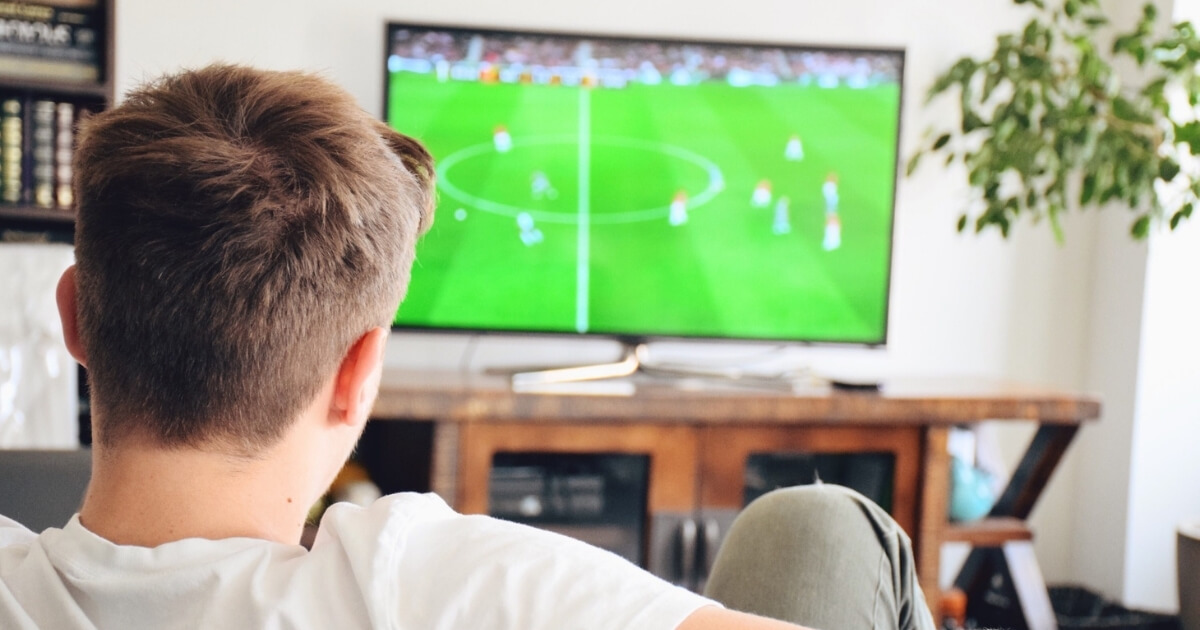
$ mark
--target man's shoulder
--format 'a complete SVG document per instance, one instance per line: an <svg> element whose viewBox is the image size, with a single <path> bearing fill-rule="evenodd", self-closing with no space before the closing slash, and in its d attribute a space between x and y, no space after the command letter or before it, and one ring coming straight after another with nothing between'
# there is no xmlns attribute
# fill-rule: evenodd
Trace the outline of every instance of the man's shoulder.
<svg viewBox="0 0 1200 630"><path fill-rule="evenodd" d="M360 506L349 503L335 503L327 509L321 519L315 545L322 542L322 534L331 535L347 529L361 530L365 528L385 529L409 526L417 523L440 520L460 516L438 495L431 493L417 493L406 492L383 496L367 506Z"/></svg>
<svg viewBox="0 0 1200 630"><path fill-rule="evenodd" d="M429 627L428 614L453 614L458 627L543 629L548 628L675 628L689 613L711 602L659 579L616 554L553 532L484 515L458 514L436 495L401 494L382 498L368 507L339 506L331 509L323 519L312 552L348 565L375 619L397 614L418 626Z"/></svg>
<svg viewBox="0 0 1200 630"><path fill-rule="evenodd" d="M485 515L458 513L435 494L401 493L384 497L365 507L336 503L323 516L312 549L317 556L332 553L355 564L370 564L372 571L387 565L408 567L405 573L427 574L433 572L441 574L468 573L480 567L551 564L561 569L588 573L604 567L617 575L631 573L640 578L645 572L613 553L554 532Z"/></svg>
<svg viewBox="0 0 1200 630"><path fill-rule="evenodd" d="M416 530L438 529L437 524L450 520L463 518L435 494L399 493L385 496L366 506L360 506L348 503L335 503L327 509L321 519L312 547L313 553L336 547L343 548L349 556L361 555L370 556L402 544L402 540Z"/></svg>

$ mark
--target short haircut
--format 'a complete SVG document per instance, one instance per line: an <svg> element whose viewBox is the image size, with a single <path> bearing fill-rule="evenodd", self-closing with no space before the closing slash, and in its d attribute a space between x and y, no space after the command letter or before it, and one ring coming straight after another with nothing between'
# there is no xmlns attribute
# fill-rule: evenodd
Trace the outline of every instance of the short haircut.
<svg viewBox="0 0 1200 630"><path fill-rule="evenodd" d="M168 76L132 91L123 103L82 123L74 159L77 207L76 240L78 315L81 342L87 355L99 444L110 444L131 434L170 447L215 445L229 452L251 455L276 442L316 395L354 342L370 328L389 325L407 287L416 240L432 220L432 158L418 142L392 130L363 111L346 91L315 75L218 65Z"/></svg>

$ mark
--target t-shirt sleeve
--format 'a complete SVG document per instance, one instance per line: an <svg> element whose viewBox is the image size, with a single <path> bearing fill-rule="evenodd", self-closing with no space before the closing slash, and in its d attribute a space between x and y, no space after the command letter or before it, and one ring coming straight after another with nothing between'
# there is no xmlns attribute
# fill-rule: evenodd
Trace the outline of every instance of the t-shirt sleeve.
<svg viewBox="0 0 1200 630"><path fill-rule="evenodd" d="M37 535L24 526L8 517L0 515L0 547L16 544L22 544L31 542L36 539Z"/></svg>
<svg viewBox="0 0 1200 630"><path fill-rule="evenodd" d="M372 583L364 585L369 607L379 607L371 617L386 627L433 629L591 630L618 629L674 630L694 610L714 602L662 580L614 554L561 535L484 516L466 516L455 513L435 495L396 495L379 500L364 515L377 545L368 570L356 572ZM340 531L354 519L327 516L321 528L331 525ZM346 543L360 544L365 530L350 538L347 530L334 533Z"/></svg>

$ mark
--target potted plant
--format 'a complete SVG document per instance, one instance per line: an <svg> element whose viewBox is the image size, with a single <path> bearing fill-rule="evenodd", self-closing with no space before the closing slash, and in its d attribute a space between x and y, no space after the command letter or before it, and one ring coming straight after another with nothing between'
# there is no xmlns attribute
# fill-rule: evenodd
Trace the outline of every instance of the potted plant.
<svg viewBox="0 0 1200 630"><path fill-rule="evenodd" d="M1065 211L1112 204L1125 206L1134 213L1130 231L1135 238L1145 238L1153 221L1166 220L1172 228L1189 216L1200 201L1200 164L1192 157L1200 154L1200 125L1194 112L1200 98L1196 65L1200 60L1200 38L1190 22L1175 24L1163 35L1155 35L1156 8L1147 3L1136 26L1112 39L1111 60L1126 56L1138 65L1145 83L1135 87L1122 82L1099 43L1101 31L1110 25L1097 0L1065 0L1049 4L1044 0L1013 0L1031 11L1031 18L1021 31L999 35L990 58L962 57L934 81L928 99L958 99L960 118L953 127L929 130L906 167L910 176L920 163L938 159L943 166L962 164L973 198L958 220L958 230L998 228L1005 237L1021 216L1048 221L1060 241L1063 237L1059 216Z"/></svg>
<svg viewBox="0 0 1200 630"><path fill-rule="evenodd" d="M958 231L997 229L1006 237L1017 219L1047 220L1060 242L1064 238L1059 218L1063 212L1107 205L1127 207L1132 213L1131 236L1144 239L1155 222L1164 221L1173 229L1200 205L1200 75L1200 36L1190 22L1180 22L1156 34L1157 8L1147 3L1130 31L1117 28L1107 52L1099 43L1111 25L1097 0L1013 0L1030 11L1031 18L1019 32L1000 34L990 58L959 58L930 86L928 100L957 99L959 117L952 127L928 130L906 166L909 176L922 164L938 159L942 167L961 166L973 198L958 220ZM1200 526L1199 522L1182 524L1178 531L1178 572L1183 621L1187 630L1200 630ZM1111 64L1124 57L1138 66L1140 85L1124 84Z"/></svg>

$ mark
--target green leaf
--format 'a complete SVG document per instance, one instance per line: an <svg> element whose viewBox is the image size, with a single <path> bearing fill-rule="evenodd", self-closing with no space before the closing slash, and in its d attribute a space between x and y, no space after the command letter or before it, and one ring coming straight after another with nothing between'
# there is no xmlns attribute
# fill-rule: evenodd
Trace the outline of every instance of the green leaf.
<svg viewBox="0 0 1200 630"><path fill-rule="evenodd" d="M927 94L927 102L947 90L954 85L961 85L965 88L969 82L970 78L979 68L979 64L973 59L966 56L956 61L947 71L937 78Z"/></svg>
<svg viewBox="0 0 1200 630"><path fill-rule="evenodd" d="M1040 23L1036 18L1028 22L1022 34L1022 40L1025 46L1032 45L1038 38L1040 31ZM1068 0L1070 2L1077 0Z"/></svg>
<svg viewBox="0 0 1200 630"><path fill-rule="evenodd" d="M965 134L987 126L986 122L979 117L974 111L964 111L963 116L962 125L961 130Z"/></svg>
<svg viewBox="0 0 1200 630"><path fill-rule="evenodd" d="M1180 171L1180 165L1170 158L1163 158L1159 165L1159 178L1166 182L1171 182Z"/></svg>
<svg viewBox="0 0 1200 630"><path fill-rule="evenodd" d="M1114 54L1122 52L1130 53L1137 39L1134 35L1123 35L1114 39L1112 47L1112 51Z"/></svg>
<svg viewBox="0 0 1200 630"><path fill-rule="evenodd" d="M983 88L980 97L981 102L986 102L1004 78L1005 77L998 73L987 73L984 78Z"/></svg>
<svg viewBox="0 0 1200 630"><path fill-rule="evenodd" d="M957 222L957 231L961 233L965 230L967 224L968 218L966 214L961 214Z"/></svg>
<svg viewBox="0 0 1200 630"><path fill-rule="evenodd" d="M1067 0L1064 4L1064 11L1067 16L1073 18L1078 13L1079 9L1079 0Z"/></svg>
<svg viewBox="0 0 1200 630"><path fill-rule="evenodd" d="M1161 112L1165 114L1169 108L1164 93L1167 81L1166 77L1160 77L1143 87L1140 93L1148 98L1153 105Z"/></svg>
<svg viewBox="0 0 1200 630"><path fill-rule="evenodd" d="M1143 239L1148 235L1150 223L1150 216L1147 214L1143 214L1135 221L1131 228L1131 235L1136 239Z"/></svg>
<svg viewBox="0 0 1200 630"><path fill-rule="evenodd" d="M1108 24L1109 20L1103 16L1097 15L1085 17L1084 22L1090 29L1095 29Z"/></svg>
<svg viewBox="0 0 1200 630"><path fill-rule="evenodd" d="M943 134L934 142L932 146L932 150L935 151L939 150L945 146L949 142L951 138L950 134Z"/></svg>
<svg viewBox="0 0 1200 630"><path fill-rule="evenodd" d="M1087 173L1084 177L1082 181L1080 199L1080 205L1085 206L1091 203L1095 197L1097 186L1097 176L1093 173Z"/></svg>
<svg viewBox="0 0 1200 630"><path fill-rule="evenodd" d="M1192 202L1185 205L1170 218L1170 229L1174 230L1182 220L1191 216L1193 206Z"/></svg>
<svg viewBox="0 0 1200 630"><path fill-rule="evenodd" d="M1049 217L1056 243L1061 244L1065 242L1065 234L1059 217L1060 209L1056 207L1051 207L1051 211L1049 213Z"/></svg>
<svg viewBox="0 0 1200 630"><path fill-rule="evenodd" d="M1118 97L1112 100L1112 104L1113 114L1123 120L1134 122L1150 122L1147 116L1138 110L1135 105L1125 98Z"/></svg>
<svg viewBox="0 0 1200 630"><path fill-rule="evenodd" d="M1175 137L1176 141L1188 144L1193 155L1200 155L1200 122L1194 121L1181 125L1175 125Z"/></svg>
<svg viewBox="0 0 1200 630"><path fill-rule="evenodd" d="M1039 56L1022 53L1018 57L1019 62L1028 77L1035 79L1039 79L1044 76L1049 67L1045 60Z"/></svg>
<svg viewBox="0 0 1200 630"><path fill-rule="evenodd" d="M980 167L973 167L968 175L968 181L971 186L976 187L982 186L988 175L988 170ZM969 163L971 163L976 154L968 154L964 159Z"/></svg>

